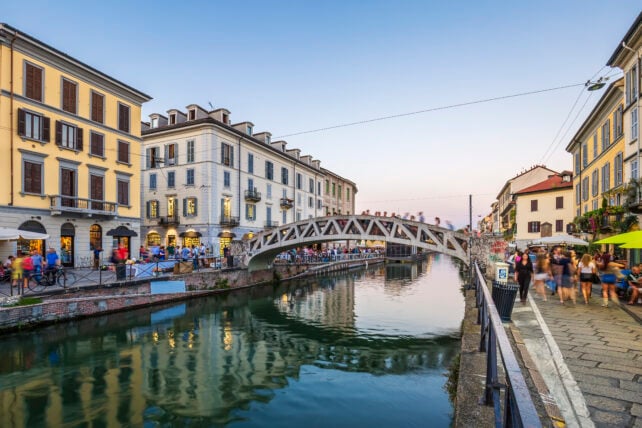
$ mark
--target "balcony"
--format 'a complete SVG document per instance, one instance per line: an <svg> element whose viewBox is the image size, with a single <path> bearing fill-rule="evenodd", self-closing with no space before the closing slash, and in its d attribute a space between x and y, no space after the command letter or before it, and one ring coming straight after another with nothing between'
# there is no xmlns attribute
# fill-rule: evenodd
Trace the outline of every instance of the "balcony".
<svg viewBox="0 0 642 428"><path fill-rule="evenodd" d="M178 215L175 215L171 216L162 216L158 217L158 224L162 226L168 226L179 225L180 223L179 217Z"/></svg>
<svg viewBox="0 0 642 428"><path fill-rule="evenodd" d="M114 217L118 215L118 204L114 202L108 202L100 200L89 199L63 195L54 195L50 197L50 203L51 215L60 215L63 213L80 213L90 217L94 215L98 215Z"/></svg>
<svg viewBox="0 0 642 428"><path fill-rule="evenodd" d="M281 198L280 201L280 207L283 209L289 209L293 208L294 204L294 200L293 199L285 198Z"/></svg>
<svg viewBox="0 0 642 428"><path fill-rule="evenodd" d="M259 192L255 189L251 190L249 189L245 191L245 201L252 202L259 202L261 199L261 193Z"/></svg>
<svg viewBox="0 0 642 428"><path fill-rule="evenodd" d="M279 223L275 221L266 221L264 225L265 228L268 229L275 228L279 226Z"/></svg>
<svg viewBox="0 0 642 428"><path fill-rule="evenodd" d="M228 227L234 227L239 225L239 217L227 216L221 216L220 219L219 223L221 226Z"/></svg>

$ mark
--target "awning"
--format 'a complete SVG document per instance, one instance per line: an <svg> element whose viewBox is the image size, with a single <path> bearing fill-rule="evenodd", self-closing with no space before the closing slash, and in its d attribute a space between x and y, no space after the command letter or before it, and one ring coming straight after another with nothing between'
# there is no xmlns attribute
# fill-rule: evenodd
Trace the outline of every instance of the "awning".
<svg viewBox="0 0 642 428"><path fill-rule="evenodd" d="M198 238L202 237L202 234L200 232L194 231L189 231L185 232L181 232L179 235L179 237L184 238Z"/></svg>
<svg viewBox="0 0 642 428"><path fill-rule="evenodd" d="M237 236L233 233L229 232L221 232L216 236L223 238L234 238Z"/></svg>
<svg viewBox="0 0 642 428"><path fill-rule="evenodd" d="M2 227L0 230L0 241L7 241L20 239L20 238L28 240L44 240L49 238L49 235L40 233L21 230L17 229L7 228Z"/></svg>
<svg viewBox="0 0 642 428"><path fill-rule="evenodd" d="M123 226L119 226L115 228L110 230L106 233L107 236L126 237L134 237L138 236L136 232L127 228L127 227Z"/></svg>
<svg viewBox="0 0 642 428"><path fill-rule="evenodd" d="M18 227L18 230L46 234L46 230L42 224L36 221L31 220L23 223Z"/></svg>

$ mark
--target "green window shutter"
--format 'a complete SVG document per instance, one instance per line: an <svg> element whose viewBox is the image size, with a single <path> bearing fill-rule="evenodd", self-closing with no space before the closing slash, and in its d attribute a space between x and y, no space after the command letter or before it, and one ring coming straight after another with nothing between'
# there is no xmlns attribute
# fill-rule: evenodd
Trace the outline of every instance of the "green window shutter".
<svg viewBox="0 0 642 428"><path fill-rule="evenodd" d="M187 216L187 198L184 198L183 201L183 216Z"/></svg>
<svg viewBox="0 0 642 428"><path fill-rule="evenodd" d="M197 216L198 214L198 199L196 198L194 198L194 216Z"/></svg>
<svg viewBox="0 0 642 428"><path fill-rule="evenodd" d="M150 218L150 201L147 201L146 204L146 218Z"/></svg>

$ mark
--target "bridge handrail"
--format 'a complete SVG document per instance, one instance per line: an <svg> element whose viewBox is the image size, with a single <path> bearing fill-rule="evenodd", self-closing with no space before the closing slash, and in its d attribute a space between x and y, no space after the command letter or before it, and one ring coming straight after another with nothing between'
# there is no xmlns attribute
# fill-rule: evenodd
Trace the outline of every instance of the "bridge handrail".
<svg viewBox="0 0 642 428"><path fill-rule="evenodd" d="M484 395L481 400L484 405L494 406L495 422L496 427L541 427L541 422L536 410L526 383L504 328L500 317L492 298L484 277L477 262L474 262L472 279L476 292L476 305L478 309L478 322L481 326L480 352L487 352L487 369ZM500 384L498 378L497 349L498 348L504 370L506 385ZM500 399L500 389L506 387L503 414Z"/></svg>

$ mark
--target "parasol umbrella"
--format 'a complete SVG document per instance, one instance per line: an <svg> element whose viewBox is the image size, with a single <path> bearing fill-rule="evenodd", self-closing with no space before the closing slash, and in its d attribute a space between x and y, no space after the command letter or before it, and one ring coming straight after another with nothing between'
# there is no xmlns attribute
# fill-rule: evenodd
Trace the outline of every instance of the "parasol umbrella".
<svg viewBox="0 0 642 428"><path fill-rule="evenodd" d="M594 244L619 244L628 243L634 240L642 240L642 230L637 231L627 232L605 238L594 242Z"/></svg>
<svg viewBox="0 0 642 428"><path fill-rule="evenodd" d="M638 235L638 237L630 240L620 246L620 248L631 249L642 249L642 235Z"/></svg>
<svg viewBox="0 0 642 428"><path fill-rule="evenodd" d="M537 245L565 245L588 246L589 242L573 236L571 235L556 235L558 236L553 236L541 238L533 242L532 244Z"/></svg>
<svg viewBox="0 0 642 428"><path fill-rule="evenodd" d="M20 238L28 240L41 240L48 239L50 235L35 232L25 231L17 229L10 228L0 227L0 241L11 241L20 239Z"/></svg>

